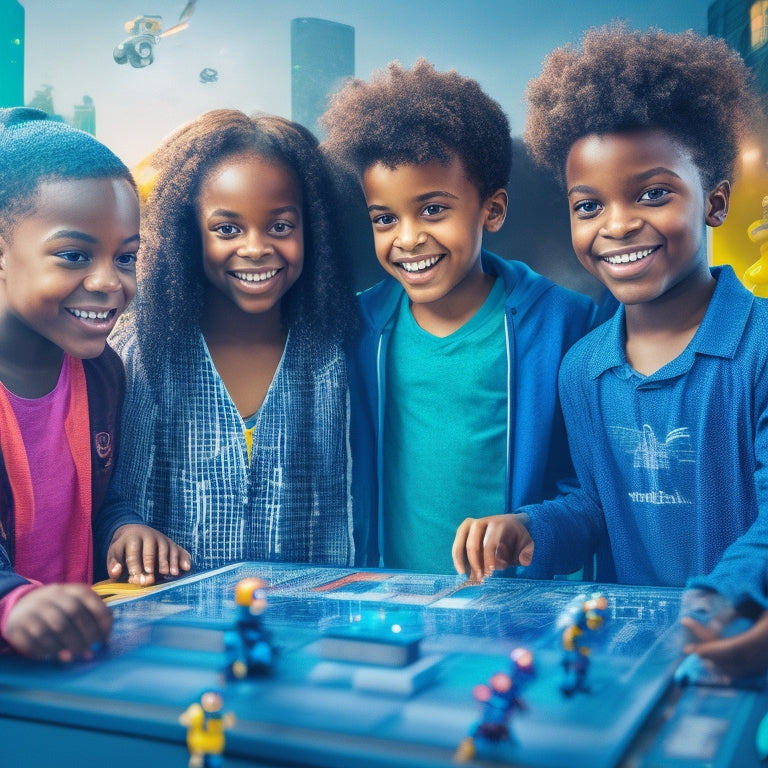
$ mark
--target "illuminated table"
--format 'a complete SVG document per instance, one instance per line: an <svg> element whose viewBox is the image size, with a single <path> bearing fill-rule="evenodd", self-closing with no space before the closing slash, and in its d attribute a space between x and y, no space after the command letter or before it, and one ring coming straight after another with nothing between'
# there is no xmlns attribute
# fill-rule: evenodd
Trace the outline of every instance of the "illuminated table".
<svg viewBox="0 0 768 768"><path fill-rule="evenodd" d="M679 661L679 590L501 579L472 586L459 577L256 563L245 563L183 579L137 598L112 602L116 622L109 648L94 661L69 665L35 663L13 658L0 658L0 764L7 767L49 765L105 768L186 765L185 729L177 718L207 688L223 686L226 710L236 715L236 724L228 731L224 766L386 766L426 768L451 765L455 748L481 714L472 687L507 669L510 651L521 646L533 651L537 675L522 693L528 709L513 716L510 726L514 738L478 761L482 766L500 763L541 768L677 768L759 766L753 744L755 728L768 706L765 692L676 687L669 681ZM362 616L378 616L422 630L421 657L434 661L433 677L412 693L387 689L376 674L358 676L361 667L324 660L317 654L321 630ZM269 606L263 618L278 653L273 675L225 683L223 635L235 618L234 585L248 575L267 580ZM575 595L598 589L609 598L609 617L593 652L589 692L565 697L558 688L562 678L558 617Z"/></svg>

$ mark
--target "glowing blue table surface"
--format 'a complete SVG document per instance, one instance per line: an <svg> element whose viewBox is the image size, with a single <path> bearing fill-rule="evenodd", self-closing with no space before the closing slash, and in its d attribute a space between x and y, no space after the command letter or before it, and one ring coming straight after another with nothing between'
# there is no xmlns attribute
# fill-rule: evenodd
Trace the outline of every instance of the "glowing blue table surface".
<svg viewBox="0 0 768 768"><path fill-rule="evenodd" d="M533 652L537 674L522 693L526 707L511 718L512 739L481 753L480 765L511 764L536 768L679 768L692 768L759 765L753 746L755 725L768 706L763 692L674 687L670 679L680 659L679 590L495 578L474 586L455 576L245 562L212 572L190 576L138 597L112 602L115 622L111 644L93 661L67 665L0 658L0 765L37 766L54 750L61 766L186 766L185 730L177 718L207 688L220 687L237 723L228 731L224 765L230 768L243 765L398 766L417 768L451 765L455 749L481 714L472 689L508 667L509 652L522 646ZM320 657L318 640L327 628L362 618L385 619L422 634L421 657L432 661L432 677L411 692L388 688L393 673L365 667L368 676L357 678L361 666L329 661ZM268 609L262 616L277 652L272 675L227 683L222 674L226 661L223 638L235 619L234 585L246 576L259 576L268 583ZM588 692L564 697L559 688L562 679L559 616L577 594L599 590L609 598L608 620L593 647Z"/></svg>

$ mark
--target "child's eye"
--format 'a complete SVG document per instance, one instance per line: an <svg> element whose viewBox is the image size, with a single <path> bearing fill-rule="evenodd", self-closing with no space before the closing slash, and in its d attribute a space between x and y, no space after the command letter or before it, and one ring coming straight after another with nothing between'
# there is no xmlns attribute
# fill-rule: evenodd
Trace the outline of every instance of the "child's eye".
<svg viewBox="0 0 768 768"><path fill-rule="evenodd" d="M586 218L597 214L601 208L600 203L594 200L583 200L574 204L573 209L576 214Z"/></svg>
<svg viewBox="0 0 768 768"><path fill-rule="evenodd" d="M436 216L446 209L448 207L440 204L433 203L426 206L423 212L425 216Z"/></svg>
<svg viewBox="0 0 768 768"><path fill-rule="evenodd" d="M225 223L215 226L213 229L214 231L223 237L227 238L229 237L233 237L241 233L242 230L237 226L233 224Z"/></svg>
<svg viewBox="0 0 768 768"><path fill-rule="evenodd" d="M661 188L654 188L648 190L641 195L640 201L648 201L653 202L658 201L665 197L669 194L668 190Z"/></svg>
<svg viewBox="0 0 768 768"><path fill-rule="evenodd" d="M280 221L273 224L269 231L274 234L281 235L285 235L290 233L294 229L294 225L292 223L284 221Z"/></svg>
<svg viewBox="0 0 768 768"><path fill-rule="evenodd" d="M55 255L58 257L69 263L75 264L84 262L88 260L87 256L81 252L73 251L65 251L63 252L59 252Z"/></svg>
<svg viewBox="0 0 768 768"><path fill-rule="evenodd" d="M137 258L136 252L131 252L118 255L116 259L117 264L122 267L132 267L136 264Z"/></svg>
<svg viewBox="0 0 768 768"><path fill-rule="evenodd" d="M396 217L391 214L385 213L374 217L372 221L374 225L385 226L391 225L396 222Z"/></svg>

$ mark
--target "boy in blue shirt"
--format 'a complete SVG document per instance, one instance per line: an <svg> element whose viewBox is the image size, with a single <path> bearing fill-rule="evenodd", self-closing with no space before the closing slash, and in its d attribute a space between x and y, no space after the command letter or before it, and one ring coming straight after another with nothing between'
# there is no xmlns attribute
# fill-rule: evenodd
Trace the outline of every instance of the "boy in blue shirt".
<svg viewBox="0 0 768 768"><path fill-rule="evenodd" d="M481 249L483 231L497 232L507 215L507 184L511 165L511 141L507 117L475 82L454 72L440 73L422 59L409 71L395 63L366 83L354 79L336 96L323 120L328 132L325 149L359 178L370 216L377 259L389 276L359 297L365 322L359 364L370 400L377 435L376 454L357 455L358 466L370 458L378 496L380 557L384 567L448 573L452 569L449 551L457 524L469 513L503 511L544 499L572 472L556 391L556 375L562 355L590 326L595 308L590 299L561 288L519 262L506 261Z"/></svg>
<svg viewBox="0 0 768 768"><path fill-rule="evenodd" d="M531 578L566 570L597 550L597 579L630 584L685 586L721 595L733 613L760 619L746 634L721 640L713 628L685 619L697 639L686 647L734 674L750 673L766 663L768 556L768 345L768 301L756 298L743 287L729 266L709 269L704 226L719 227L726 218L739 139L755 111L744 62L720 40L610 27L587 32L581 50L569 47L554 52L529 88L529 113L525 138L535 158L557 173L568 195L573 247L582 266L603 282L622 305L614 318L577 343L563 361L559 388L580 489L553 501L519 510L519 514L464 521L457 531L453 552L456 569L479 579L497 569L520 563Z"/></svg>

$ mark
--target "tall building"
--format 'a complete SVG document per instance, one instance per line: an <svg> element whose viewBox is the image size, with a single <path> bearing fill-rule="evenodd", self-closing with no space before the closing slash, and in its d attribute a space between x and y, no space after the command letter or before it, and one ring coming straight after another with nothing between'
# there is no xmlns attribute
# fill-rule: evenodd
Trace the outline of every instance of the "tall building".
<svg viewBox="0 0 768 768"><path fill-rule="evenodd" d="M93 100L90 96L86 95L83 98L83 103L79 105L74 105L74 114L71 123L74 127L87 132L94 136L96 133L96 125L95 108Z"/></svg>
<svg viewBox="0 0 768 768"><path fill-rule="evenodd" d="M24 8L18 0L0 0L0 107L6 107L24 105L24 38L25 16Z"/></svg>
<svg viewBox="0 0 768 768"><path fill-rule="evenodd" d="M755 73L759 89L768 103L768 0L716 0L708 7L708 33L722 38L734 49L740 53L745 62Z"/></svg>
<svg viewBox="0 0 768 768"><path fill-rule="evenodd" d="M328 96L348 77L354 75L354 27L326 20L313 18L298 18L291 21L292 120L305 126L321 139L321 132L317 120L325 112Z"/></svg>
<svg viewBox="0 0 768 768"><path fill-rule="evenodd" d="M750 239L749 233L764 213L763 201L768 195L768 136L761 132L742 147L735 171L735 182L732 189L728 215L724 224L711 231L713 264L729 263L750 288L754 290L752 281L743 277L760 255L759 246ZM708 6L708 31L710 35L721 37L735 50L740 53L746 64L755 74L757 87L761 94L763 107L768 114L768 0L715 0Z"/></svg>

